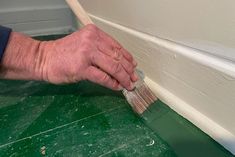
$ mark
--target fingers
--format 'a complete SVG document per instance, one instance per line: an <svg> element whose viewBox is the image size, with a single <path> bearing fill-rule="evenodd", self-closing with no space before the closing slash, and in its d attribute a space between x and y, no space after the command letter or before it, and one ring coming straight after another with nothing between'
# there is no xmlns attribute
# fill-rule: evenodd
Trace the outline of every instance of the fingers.
<svg viewBox="0 0 235 157"><path fill-rule="evenodd" d="M123 48L121 48L120 51L127 60L132 63L132 64L135 68L137 65L137 63L129 52Z"/></svg>
<svg viewBox="0 0 235 157"><path fill-rule="evenodd" d="M137 63L129 52L120 45L122 44L120 44L114 39L106 33L99 29L99 28L92 24L86 26L86 29L91 31L92 32L98 32L98 36L100 36L96 39L99 39L99 43L97 43L103 47L103 48L108 49L114 52L118 52L118 54L122 54L123 57L135 67L137 66Z"/></svg>
<svg viewBox="0 0 235 157"><path fill-rule="evenodd" d="M111 77L106 73L99 69L93 66L90 66L87 70L85 76L86 74L86 78L91 81L95 83L97 83L113 90L120 90L122 89L121 85L116 81L118 80L116 80Z"/></svg>
<svg viewBox="0 0 235 157"><path fill-rule="evenodd" d="M110 44L107 46L105 46L111 50L115 51L116 50L120 52L126 59L127 60L131 63L132 63L135 68L137 65L137 63L129 52L122 47L121 44L120 44L110 36L101 30L100 29L99 35L103 41L103 43ZM102 43L101 44L102 46Z"/></svg>
<svg viewBox="0 0 235 157"><path fill-rule="evenodd" d="M91 60L92 64L100 68L105 72L112 76L115 79L125 88L129 90L131 90L134 88L133 83L132 84L130 73L129 75L123 67L120 61L118 61L107 55L99 51L95 53L93 53L93 57L92 55Z"/></svg>
<svg viewBox="0 0 235 157"><path fill-rule="evenodd" d="M86 26L86 29L96 34L96 38L91 38L95 40L93 43L97 46L95 47L98 48L98 52L94 50L90 57L92 65L94 65L99 70L104 73L106 73L105 78L105 79L110 80L115 80L122 86L128 90L132 90L134 88L132 83L138 80L138 78L135 73L134 70L137 64L134 60L131 54L127 51L115 40L110 36L95 26L93 25L88 25L90 26ZM97 80L93 80L93 82L95 81ZM109 86L110 88L110 83Z"/></svg>
<svg viewBox="0 0 235 157"><path fill-rule="evenodd" d="M134 67L127 59L123 57L122 53L117 50L115 50L113 51L105 47L100 45L101 46L98 46L99 51L109 56L115 60L118 61L120 61L123 67L126 71L128 74L132 74L134 71Z"/></svg>

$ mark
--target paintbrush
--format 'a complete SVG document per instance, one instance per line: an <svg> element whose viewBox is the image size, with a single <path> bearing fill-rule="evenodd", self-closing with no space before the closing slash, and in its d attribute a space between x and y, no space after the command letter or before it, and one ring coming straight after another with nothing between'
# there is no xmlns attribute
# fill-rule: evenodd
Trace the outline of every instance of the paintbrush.
<svg viewBox="0 0 235 157"><path fill-rule="evenodd" d="M151 104L153 104L156 100L157 102L157 97L144 81L144 77L145 77L143 72L138 69L136 70L136 74L137 74L139 79L138 80L135 84L135 86L133 90L131 91L129 91L125 89L122 92L127 100L129 104L130 104L134 111L138 113L139 114L141 114L147 110Z"/></svg>
<svg viewBox="0 0 235 157"><path fill-rule="evenodd" d="M122 91L129 104L130 104L134 111L138 113L139 114L141 114L148 109L149 106L154 103L157 99L156 95L151 90L144 81L144 74L140 70L136 70L139 80L135 83L135 86L133 90L131 91L129 91L125 89ZM79 20L80 20L83 25L92 24L94 24L86 12L77 0L66 0L66 1L71 9Z"/></svg>

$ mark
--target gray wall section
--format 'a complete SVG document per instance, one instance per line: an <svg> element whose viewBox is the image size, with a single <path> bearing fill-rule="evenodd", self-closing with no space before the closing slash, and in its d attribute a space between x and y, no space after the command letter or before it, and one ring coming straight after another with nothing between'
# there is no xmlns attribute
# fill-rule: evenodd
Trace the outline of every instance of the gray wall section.
<svg viewBox="0 0 235 157"><path fill-rule="evenodd" d="M5 26L10 27L15 31L22 32L33 36L38 35L55 34L68 33L76 29L76 23L73 15L64 0L8 0L0 0L0 24Z"/></svg>
<svg viewBox="0 0 235 157"><path fill-rule="evenodd" d="M1 0L0 10L1 9L16 8L20 8L37 7L54 6L57 5L66 5L64 0Z"/></svg>
<svg viewBox="0 0 235 157"><path fill-rule="evenodd" d="M0 2L1 6L0 4L0 9L4 9L19 8L19 9L22 8L27 8L32 7L30 8L37 7L41 7L61 5L66 5L64 0L1 0Z"/></svg>

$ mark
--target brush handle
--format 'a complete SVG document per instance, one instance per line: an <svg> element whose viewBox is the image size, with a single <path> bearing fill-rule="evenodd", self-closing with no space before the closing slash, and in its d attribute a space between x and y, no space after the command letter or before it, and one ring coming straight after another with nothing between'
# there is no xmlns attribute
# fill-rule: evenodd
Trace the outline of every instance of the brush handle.
<svg viewBox="0 0 235 157"><path fill-rule="evenodd" d="M78 1L79 0L65 0L73 12L79 20L80 20L83 25L93 24L92 20L90 18L84 9Z"/></svg>

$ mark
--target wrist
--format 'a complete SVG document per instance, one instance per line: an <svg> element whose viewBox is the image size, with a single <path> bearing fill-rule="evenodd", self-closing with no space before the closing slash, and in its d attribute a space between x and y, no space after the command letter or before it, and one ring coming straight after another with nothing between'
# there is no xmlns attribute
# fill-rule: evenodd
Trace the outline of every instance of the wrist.
<svg viewBox="0 0 235 157"><path fill-rule="evenodd" d="M40 42L38 46L37 52L35 53L33 58L34 62L34 66L32 67L32 71L36 80L45 81L49 81L48 76L48 69L49 69L48 65L49 61L48 59L52 57L48 56L51 55L51 49L53 48L54 42L52 41L40 41Z"/></svg>
<svg viewBox="0 0 235 157"><path fill-rule="evenodd" d="M6 48L2 59L1 66L1 73L0 71L1 78L11 79L30 80L42 80L43 76L42 72L44 60L45 51L44 50L46 46L46 42L43 42L35 40L25 35L16 32L12 32L9 39L8 44Z"/></svg>

